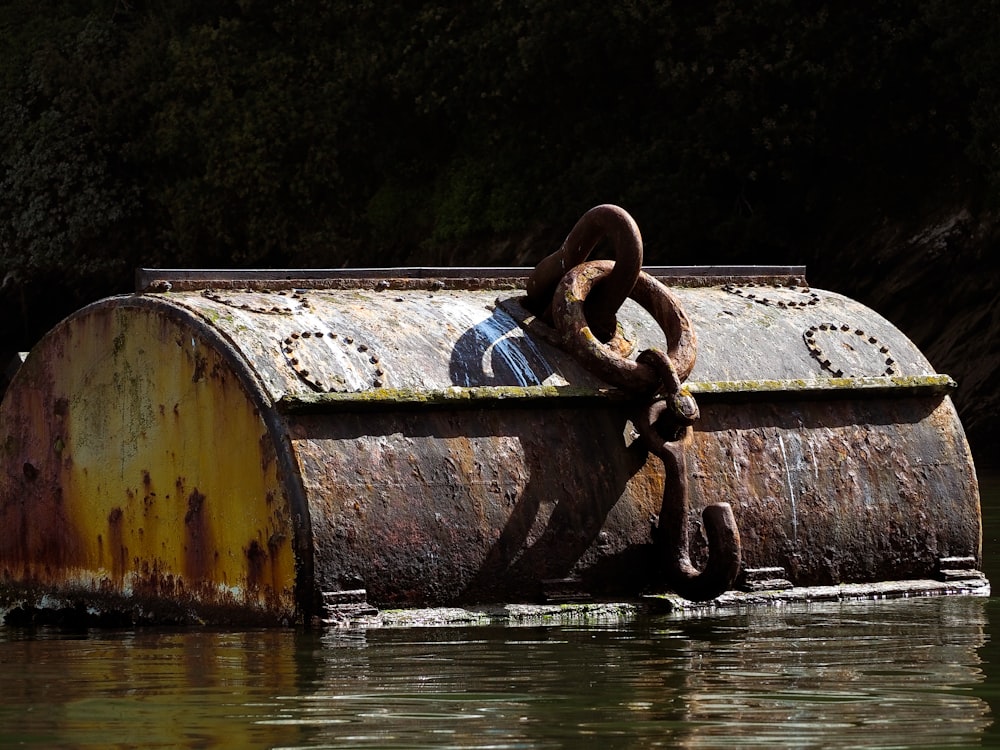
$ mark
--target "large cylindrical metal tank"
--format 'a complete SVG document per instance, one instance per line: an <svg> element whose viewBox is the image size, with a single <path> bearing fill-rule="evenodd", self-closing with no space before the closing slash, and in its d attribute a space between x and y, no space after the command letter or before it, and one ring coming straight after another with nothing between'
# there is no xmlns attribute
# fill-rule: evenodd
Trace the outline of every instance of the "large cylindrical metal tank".
<svg viewBox="0 0 1000 750"><path fill-rule="evenodd" d="M358 272L140 272L138 293L103 300L76 312L44 337L14 376L0 409L0 597L7 608L65 607L159 621L300 622L321 618L340 592L365 590L368 602L378 607L537 600L546 596L623 598L664 589L655 523L664 499L664 465L634 438L635 395L612 387L567 353L524 306L525 269L390 269ZM647 268L675 294L698 336L697 361L685 385L701 407L687 451L692 561L703 565L706 550L699 509L718 500L729 502L740 530L743 574L762 570L795 586L933 577L958 557L958 567L979 568L981 531L978 489L970 452L948 393L955 383L936 372L907 337L876 312L842 295L808 287L802 268ZM618 313L622 331L636 351L661 343L664 333L630 300Z"/></svg>

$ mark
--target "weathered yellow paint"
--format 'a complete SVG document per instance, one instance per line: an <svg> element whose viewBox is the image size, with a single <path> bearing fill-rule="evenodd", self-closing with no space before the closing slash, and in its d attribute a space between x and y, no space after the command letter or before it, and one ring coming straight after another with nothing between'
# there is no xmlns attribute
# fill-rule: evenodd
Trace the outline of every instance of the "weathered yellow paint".
<svg viewBox="0 0 1000 750"><path fill-rule="evenodd" d="M34 435L48 435L53 445L25 444L22 457L40 473L34 481L24 480L20 524L33 550L0 545L0 564L8 574L45 584L127 596L166 596L175 601L209 607L238 607L290 618L296 610L292 515L278 476L273 444L258 410L217 347L200 338L196 330L148 309L99 307L64 324L36 356L52 360L33 369L46 375L24 391L35 397L3 406L26 412L13 419L4 413L4 432L18 424L35 425ZM9 521L18 491L8 478L0 478L0 500Z"/></svg>

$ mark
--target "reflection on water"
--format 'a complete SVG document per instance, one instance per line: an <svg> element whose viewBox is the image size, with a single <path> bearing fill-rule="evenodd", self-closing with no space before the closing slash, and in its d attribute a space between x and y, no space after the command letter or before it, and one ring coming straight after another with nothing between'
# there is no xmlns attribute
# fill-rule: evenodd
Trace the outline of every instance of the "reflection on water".
<svg viewBox="0 0 1000 750"><path fill-rule="evenodd" d="M67 631L0 629L0 747L242 748L255 747L457 747L480 748L617 747L951 747L1000 745L994 717L1000 706L1000 638L1000 599L940 598L772 608L704 619L663 616L615 627L451 628L309 632L284 630L228 632L187 630ZM995 587L1000 586L999 549L1000 481L993 475L983 482L985 568Z"/></svg>
<svg viewBox="0 0 1000 750"><path fill-rule="evenodd" d="M54 747L461 747L524 748L592 745L710 747L745 745L768 747L853 746L858 747L977 746L991 729L992 686L980 652L987 642L987 618L1000 616L987 599L942 598L771 609L704 620L651 619L623 627L443 628L325 632L261 631L231 633L178 631L92 632L74 637L54 632L0 631L0 744Z"/></svg>

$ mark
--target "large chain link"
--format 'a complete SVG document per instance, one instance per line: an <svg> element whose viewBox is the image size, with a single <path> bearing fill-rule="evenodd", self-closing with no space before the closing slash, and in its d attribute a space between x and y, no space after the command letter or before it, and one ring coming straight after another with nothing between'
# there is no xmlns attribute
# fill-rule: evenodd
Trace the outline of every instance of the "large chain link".
<svg viewBox="0 0 1000 750"><path fill-rule="evenodd" d="M591 210L580 219L559 251L540 262L528 281L528 306L554 324L567 351L599 377L620 388L648 397L633 421L646 449L662 460L665 471L664 493L658 528L670 589L685 598L698 601L711 600L732 586L741 566L741 543L734 515L728 503L706 505L702 515L709 547L708 565L700 572L691 563L689 552L689 503L685 447L691 440L692 425L700 415L696 401L681 385L695 366L697 344L695 333L678 299L662 284L641 270L642 240L634 221L620 207L603 205ZM616 320L618 309L630 297L651 315L665 336L666 349L647 348L633 360L626 355L632 350ZM605 235L611 239L616 261L585 261Z"/></svg>
<svg viewBox="0 0 1000 750"><path fill-rule="evenodd" d="M599 338L604 341L611 339L616 331L616 313L631 291L641 271L643 247L638 227L630 215L618 206L604 204L592 208L582 216L557 251L539 262L527 281L526 287L528 307L552 324L551 306L557 286L567 271L584 262L605 238L610 241L615 260L614 267L587 302L587 316Z"/></svg>
<svg viewBox="0 0 1000 750"><path fill-rule="evenodd" d="M554 323L567 349L582 363L607 382L626 390L642 393L655 393L662 382L662 372L641 358L633 360L621 354L631 348L617 325L614 336L607 342L601 340L592 330L586 312L586 301L598 282L613 275L615 264L609 261L590 261L568 270L557 286L552 305ZM668 356L681 380L686 379L694 367L696 356L696 338L690 323L679 302L666 287L644 271L638 277L628 296L645 309L658 324L665 336Z"/></svg>

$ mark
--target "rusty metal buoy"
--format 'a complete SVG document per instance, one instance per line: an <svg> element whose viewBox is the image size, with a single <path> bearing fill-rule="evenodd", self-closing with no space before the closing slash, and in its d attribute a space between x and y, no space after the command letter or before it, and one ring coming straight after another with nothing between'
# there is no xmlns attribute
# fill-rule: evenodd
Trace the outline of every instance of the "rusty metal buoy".
<svg viewBox="0 0 1000 750"><path fill-rule="evenodd" d="M802 267L642 267L641 237L630 217L618 207L602 206L584 216L559 252L530 269L388 269L305 271L140 270L135 294L101 300L73 314L45 335L12 376L0 408L0 610L116 613L134 622L307 623L384 608L507 602L622 600L665 594L707 601L734 589L757 590L766 579L793 588L980 577L981 531L978 487L968 445L948 393L955 387L889 321L852 299L808 286ZM613 244L615 261L587 260L603 239Z"/></svg>

